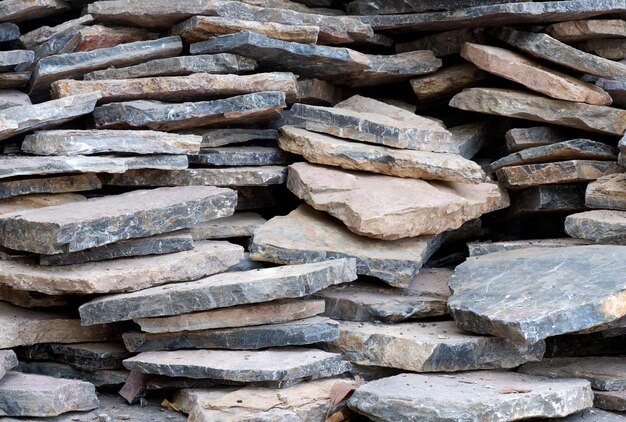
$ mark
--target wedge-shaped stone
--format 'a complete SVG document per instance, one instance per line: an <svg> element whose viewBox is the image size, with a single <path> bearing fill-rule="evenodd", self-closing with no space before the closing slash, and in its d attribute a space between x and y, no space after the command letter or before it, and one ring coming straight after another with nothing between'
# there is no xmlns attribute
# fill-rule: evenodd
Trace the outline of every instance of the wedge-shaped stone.
<svg viewBox="0 0 626 422"><path fill-rule="evenodd" d="M556 185L546 185L531 187L522 191L511 195L511 205L508 215L513 218L528 216L538 213L569 212L577 212L585 210L585 184L558 184Z"/></svg>
<svg viewBox="0 0 626 422"><path fill-rule="evenodd" d="M253 212L244 212L240 213L236 213L232 216L220 218L197 224L190 229L194 240L217 239L221 239L239 237L248 237L252 236L256 229L262 226L267 221L258 214Z"/></svg>
<svg viewBox="0 0 626 422"><path fill-rule="evenodd" d="M396 323L410 319L447 315L447 298L451 293L447 284L452 271L440 268L422 269L419 274L412 279L409 287L403 289L390 287L363 281L342 286L328 288L317 294L326 301L325 315L337 320L360 321L379 321L387 323Z"/></svg>
<svg viewBox="0 0 626 422"><path fill-rule="evenodd" d="M174 104L155 101L140 100L108 104L95 109L94 117L97 128L126 128L147 127L151 129L167 131L171 130L219 124L250 123L278 118L278 110L286 107L284 92L269 91L237 96L226 99L189 103Z"/></svg>
<svg viewBox="0 0 626 422"><path fill-rule="evenodd" d="M67 10L71 7L66 1L62 0L3 0L0 4L0 22L21 22L39 18L59 13Z"/></svg>
<svg viewBox="0 0 626 422"><path fill-rule="evenodd" d="M287 164L292 161L291 155L279 148L273 147L247 146L222 147L208 148L203 149L197 154L189 156L189 163L203 166L271 166Z"/></svg>
<svg viewBox="0 0 626 422"><path fill-rule="evenodd" d="M103 321L120 321L141 318L173 315L269 301L279 299L303 297L335 284L350 282L356 279L355 259L338 259L323 262L227 273L205 278L194 282L174 284L140 291L134 293L109 296L96 299L79 307L83 324L97 324Z"/></svg>
<svg viewBox="0 0 626 422"><path fill-rule="evenodd" d="M90 343L63 344L55 343L39 344L18 350L20 359L24 360L47 361L55 361L61 363L70 365L80 370L95 371L106 369L118 369L123 368L122 361L133 355L120 343L107 342L97 343L94 342Z"/></svg>
<svg viewBox="0 0 626 422"><path fill-rule="evenodd" d="M471 242L467 244L470 257L478 256L493 253L520 249L535 248L555 248L584 245L588 245L590 243L579 239L565 238L558 238L556 239L543 239L521 240L494 242Z"/></svg>
<svg viewBox="0 0 626 422"><path fill-rule="evenodd" d="M0 51L0 71L9 71L14 70L17 66L22 65L27 65L33 62L34 58L34 52L29 50L11 50L7 51Z"/></svg>
<svg viewBox="0 0 626 422"><path fill-rule="evenodd" d="M205 378L223 381L250 383L270 382L279 384L279 388L289 386L307 379L315 379L336 376L349 370L349 364L341 360L339 355L315 349L299 348L282 348L262 351L208 350L187 350L164 352L145 352L124 361L124 365L129 369L142 373L193 378Z"/></svg>
<svg viewBox="0 0 626 422"><path fill-rule="evenodd" d="M199 330L183 333L179 332L155 334L136 332L128 332L123 335L124 343L127 349L133 352L188 349L212 349L253 350L274 347L305 345L336 340L339 335L339 327L337 323L329 318L319 317L313 317L304 319L277 324L207 330Z"/></svg>
<svg viewBox="0 0 626 422"><path fill-rule="evenodd" d="M546 30L547 34L560 41L568 43L583 41L592 39L615 38L626 38L626 22L621 19L590 19L586 20L568 21L549 25Z"/></svg>
<svg viewBox="0 0 626 422"><path fill-rule="evenodd" d="M127 130L116 131L112 130L52 130L50 131L40 131L27 136L22 144L22 151L30 154L41 155L59 155L64 156L112 153L148 154L195 154L199 152L202 138L195 135L187 135L173 134L153 131Z"/></svg>
<svg viewBox="0 0 626 422"><path fill-rule="evenodd" d="M360 170L394 176L419 179L467 183L480 183L485 177L481 168L474 162L453 154L398 149L353 142L291 126L284 126L280 129L279 144L282 149L303 156L307 161L318 164L330 165L352 170Z"/></svg>
<svg viewBox="0 0 626 422"><path fill-rule="evenodd" d="M565 230L567 234L575 238L585 239L595 243L602 243L626 245L626 211L604 210L594 210L571 215L566 218L565 223Z"/></svg>
<svg viewBox="0 0 626 422"><path fill-rule="evenodd" d="M284 217L274 217L255 231L250 250L252 259L283 264L297 264L323 261L327 259L344 258L356 258L357 274L376 277L395 287L408 287L423 264L435 251L443 241L443 236L410 238L393 241L386 241L359 236L347 230L343 224L323 213L303 205Z"/></svg>
<svg viewBox="0 0 626 422"><path fill-rule="evenodd" d="M360 172L352 172L304 163L290 165L287 184L290 191L316 209L325 211L339 219L353 232L365 236L389 240L425 235L435 235L445 231L459 228L462 224L483 214L499 208L502 197L497 185L490 183L473 184L429 182L421 180L397 178Z"/></svg>
<svg viewBox="0 0 626 422"><path fill-rule="evenodd" d="M0 282L16 289L34 291L47 294L89 294L138 290L170 282L192 280L225 271L230 267L240 262L243 257L242 247L225 242L195 242L195 249L188 251L163 255L138 257L56 267L35 265L29 260L0 260Z"/></svg>
<svg viewBox="0 0 626 422"><path fill-rule="evenodd" d="M489 79L489 75L470 63L462 63L441 69L436 72L429 75L419 77L411 80L411 86L415 95L420 102L429 102L447 99L466 88L478 85L481 82Z"/></svg>
<svg viewBox="0 0 626 422"><path fill-rule="evenodd" d="M404 374L370 382L358 388L348 402L349 406L357 412L375 420L386 421L406 422L417 419L426 421L447 420L490 420L499 422L539 417L557 418L566 416L592 406L593 394L588 381L575 379L555 380L509 372L493 371L477 371L458 374L441 375Z"/></svg>
<svg viewBox="0 0 626 422"><path fill-rule="evenodd" d="M532 164L504 167L496 171L497 178L501 186L513 189L519 189L527 187L549 184L569 183L591 181L610 174L621 172L619 165L613 161L577 160L570 160L558 162L538 164Z"/></svg>
<svg viewBox="0 0 626 422"><path fill-rule="evenodd" d="M4 246L12 249L29 251L44 254L52 254L73 252L107 244L126 239L149 236L190 227L200 222L233 214L236 201L236 193L232 190L210 187L201 187L197 186L135 191L119 195L96 198L87 201L79 207L71 205L48 207L41 210L5 215L0 219L0 226L2 233L1 241Z"/></svg>
<svg viewBox="0 0 626 422"><path fill-rule="evenodd" d="M626 311L621 305L626 282L619 272L626 253L626 246L597 246L593 245L557 248L534 248L490 254L472 258L457 267L449 283L454 293L447 302L451 313L459 327L473 332L490 334L515 340L533 343L550 336L574 332L612 322L624 316Z"/></svg>
<svg viewBox="0 0 626 422"><path fill-rule="evenodd" d="M622 135L626 129L626 111L610 107L577 103L567 101L551 99L519 91L493 88L469 88L458 94L450 100L450 106L464 110L524 119L566 126L589 131L617 135Z"/></svg>
<svg viewBox="0 0 626 422"><path fill-rule="evenodd" d="M203 136L202 144L202 148L209 148L242 143L250 141L267 141L268 145L277 139L278 134L277 130L271 129L256 129L235 128L231 129L191 129L184 132Z"/></svg>
<svg viewBox="0 0 626 422"><path fill-rule="evenodd" d="M454 10L461 9L465 7L498 4L502 0L457 0L453 1L431 0L367 0L354 0L346 5L346 9L350 14L359 15L381 15L411 13L445 10ZM522 1L523 0L513 0L511 3Z"/></svg>
<svg viewBox="0 0 626 422"><path fill-rule="evenodd" d="M29 178L20 180L0 181L0 198L7 198L31 194L63 193L96 190L102 187L100 180L95 174L88 173L84 174L39 178Z"/></svg>
<svg viewBox="0 0 626 422"><path fill-rule="evenodd" d="M0 416L14 416L49 417L72 411L84 411L97 408L99 403L95 391L94 385L86 382L56 378L40 375L26 374L12 371L0 380L0 394L3 398L3 406L0 406Z"/></svg>
<svg viewBox="0 0 626 422"><path fill-rule="evenodd" d="M626 174L621 173L604 176L589 184L587 187L585 198L587 207L592 208L620 210L626 211Z"/></svg>
<svg viewBox="0 0 626 422"><path fill-rule="evenodd" d="M504 78L521 84L532 90L539 92L556 99L599 105L608 105L612 103L611 96L599 87L561 72L547 68L532 60L528 59L522 55L502 48L465 42L461 52L461 56L483 70Z"/></svg>
<svg viewBox="0 0 626 422"><path fill-rule="evenodd" d="M574 138L563 129L548 127L543 127L516 128L509 130L505 135L507 149L511 152L516 152L528 148L550 145L554 143L561 142Z"/></svg>
<svg viewBox="0 0 626 422"><path fill-rule="evenodd" d="M339 326L339 339L324 344L326 350L340 353L353 363L362 365L388 367L418 372L452 372L482 369L512 368L526 362L540 360L545 352L545 345L542 341L531 345L516 345L508 340L496 337L474 335L458 329L453 321L447 321L430 323L408 322L391 325L360 322L340 321Z"/></svg>
<svg viewBox="0 0 626 422"><path fill-rule="evenodd" d="M100 103L119 101L145 100L176 101L198 101L246 94L264 91L279 91L285 93L287 100L291 101L295 100L297 90L296 77L290 73L276 72L272 73L260 73L249 75L215 75L207 73L197 73L186 76L172 76L126 79L79 81L71 80L60 80L52 84L52 94L54 98L58 98L90 92L99 91L102 95Z"/></svg>
<svg viewBox="0 0 626 422"><path fill-rule="evenodd" d="M0 353L0 379L2 379L8 371L18 365L18 360L16 355L13 350L2 350Z"/></svg>

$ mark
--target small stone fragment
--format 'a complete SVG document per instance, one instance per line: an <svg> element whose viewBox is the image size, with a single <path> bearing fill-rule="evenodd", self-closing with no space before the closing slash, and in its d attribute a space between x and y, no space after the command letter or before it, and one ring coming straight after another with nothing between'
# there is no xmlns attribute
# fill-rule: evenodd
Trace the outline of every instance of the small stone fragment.
<svg viewBox="0 0 626 422"><path fill-rule="evenodd" d="M33 51L27 50L10 50L8 51L0 51L0 71L10 71L15 70L16 67L20 65L27 65L33 62L34 58L34 54Z"/></svg>
<svg viewBox="0 0 626 422"><path fill-rule="evenodd" d="M594 391L594 407L599 409L610 410L620 412L626 411L626 390L619 391ZM601 412L606 414L608 418L610 414L608 412ZM610 418L605 420L610 421Z"/></svg>
<svg viewBox="0 0 626 422"><path fill-rule="evenodd" d="M17 40L20 36L20 31L19 27L15 24L10 22L5 22L0 24L0 41L1 43Z"/></svg>
<svg viewBox="0 0 626 422"><path fill-rule="evenodd" d="M567 234L575 238L585 239L595 243L616 244L626 245L626 211L604 210L593 210L570 215L565 219L565 230Z"/></svg>
<svg viewBox="0 0 626 422"><path fill-rule="evenodd" d="M296 102L307 104L327 106L333 106L340 101L343 95L341 87L340 87L319 79L311 78L313 79L302 79L298 80L297 89Z"/></svg>
<svg viewBox="0 0 626 422"><path fill-rule="evenodd" d="M538 213L565 212L577 212L585 210L585 184L564 184L562 185L547 185L531 187L511 195L511 207L509 211L511 217L515 218L527 216Z"/></svg>
<svg viewBox="0 0 626 422"><path fill-rule="evenodd" d="M238 237L251 237L257 229L265 224L266 220L256 213L252 212L240 212L228 217L224 217L197 224L191 227L191 233L194 240L219 239L224 239Z"/></svg>
<svg viewBox="0 0 626 422"><path fill-rule="evenodd" d="M626 211L626 174L622 173L618 173L601 177L595 181L591 182L587 187L585 198L587 207L592 208L604 209L621 210Z"/></svg>

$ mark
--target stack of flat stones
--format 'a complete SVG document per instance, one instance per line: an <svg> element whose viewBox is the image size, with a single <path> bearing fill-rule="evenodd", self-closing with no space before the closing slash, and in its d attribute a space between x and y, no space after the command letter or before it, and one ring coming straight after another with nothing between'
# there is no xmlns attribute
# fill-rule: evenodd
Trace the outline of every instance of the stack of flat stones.
<svg viewBox="0 0 626 422"><path fill-rule="evenodd" d="M520 0L0 0L0 418L6 420L257 421L478 421L551 420L605 422L626 421L626 7L623 0L524 1Z"/></svg>

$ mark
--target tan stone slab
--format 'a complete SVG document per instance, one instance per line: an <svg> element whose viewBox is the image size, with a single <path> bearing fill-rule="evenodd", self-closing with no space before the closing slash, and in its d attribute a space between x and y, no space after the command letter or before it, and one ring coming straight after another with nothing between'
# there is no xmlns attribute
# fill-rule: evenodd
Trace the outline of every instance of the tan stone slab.
<svg viewBox="0 0 626 422"><path fill-rule="evenodd" d="M66 204L81 201L86 201L86 197L82 195L69 193L62 193L60 194L34 194L4 199L0 200L0 215L10 214L11 213L37 209L45 207Z"/></svg>
<svg viewBox="0 0 626 422"><path fill-rule="evenodd" d="M462 63L441 69L429 75L421 76L410 81L413 91L419 101L436 101L448 98L466 88L474 86L485 80L489 79L489 74L481 70L471 63Z"/></svg>
<svg viewBox="0 0 626 422"><path fill-rule="evenodd" d="M565 232L574 238L583 239L596 243L603 244L609 244L626 245L626 211L606 210L594 210L570 215L565 219Z"/></svg>
<svg viewBox="0 0 626 422"><path fill-rule="evenodd" d="M586 206L590 208L621 210L626 211L626 173L619 173L601 177L587 186L586 195Z"/></svg>
<svg viewBox="0 0 626 422"><path fill-rule="evenodd" d="M101 25L92 25L78 30L74 36L69 40L67 45L62 51L62 53L72 52L91 51L100 48L107 48L126 43L140 41L145 41L158 38L158 34L146 30L141 28L121 27L109 27Z"/></svg>
<svg viewBox="0 0 626 422"><path fill-rule="evenodd" d="M567 21L550 25L546 29L547 34L563 42L568 43L576 42L594 39L613 38L626 38L626 21L619 19L586 19L588 20Z"/></svg>

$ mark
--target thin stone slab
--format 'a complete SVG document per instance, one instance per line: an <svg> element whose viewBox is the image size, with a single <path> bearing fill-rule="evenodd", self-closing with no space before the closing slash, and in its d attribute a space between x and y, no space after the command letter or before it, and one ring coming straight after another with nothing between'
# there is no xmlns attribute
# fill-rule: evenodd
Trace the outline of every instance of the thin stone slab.
<svg viewBox="0 0 626 422"><path fill-rule="evenodd" d="M142 28L122 27L111 27L100 25L92 25L80 29L70 38L67 45L61 53L93 51L97 49L114 47L123 44L134 42L153 40L158 38L158 34L154 33Z"/></svg>
<svg viewBox="0 0 626 422"><path fill-rule="evenodd" d="M16 371L27 374L43 375L58 378L84 381L93 384L96 388L118 387L124 384L130 372L124 369L90 371L80 370L69 365L53 362L43 362L23 361L17 366ZM64 422L69 422L77 416L68 416L67 419L60 419Z"/></svg>
<svg viewBox="0 0 626 422"><path fill-rule="evenodd" d="M408 288L422 266L443 242L443 236L409 238L392 241L373 239L359 236L347 230L345 226L325 213L316 211L303 204L286 216L274 217L255 231L250 250L252 259L283 264L297 264L322 261L337 258L352 258L356 260L358 274L373 276L394 287Z"/></svg>
<svg viewBox="0 0 626 422"><path fill-rule="evenodd" d="M70 6L66 1L62 0L3 0L0 4L0 22L5 22L7 21L17 23L44 17L51 15L60 13L64 11L69 10Z"/></svg>
<svg viewBox="0 0 626 422"><path fill-rule="evenodd" d="M573 138L573 137L564 130L550 127L543 127L518 128L510 129L505 135L507 149L511 152L516 152L524 149L549 145L555 143L566 141Z"/></svg>
<svg viewBox="0 0 626 422"><path fill-rule="evenodd" d="M626 390L616 391L597 391L597 389L594 393L594 407L601 409L622 412L626 411ZM607 418L609 414L610 415L607 411L602 413L607 413ZM626 416L621 418L626 419Z"/></svg>
<svg viewBox="0 0 626 422"><path fill-rule="evenodd" d="M525 86L530 89L544 94L552 98L575 102L581 102L598 105L609 105L613 102L611 96L599 87L564 73L546 67L518 53L507 50L503 48L471 43L465 43L461 52L461 56L483 70Z"/></svg>
<svg viewBox="0 0 626 422"><path fill-rule="evenodd" d="M292 160L291 155L279 148L273 147L251 146L233 146L229 147L225 147L203 148L198 154L188 156L190 164L201 166L219 167L224 166L272 166L289 164Z"/></svg>
<svg viewBox="0 0 626 422"><path fill-rule="evenodd" d="M607 175L621 172L619 165L613 161L575 160L538 164L530 164L515 166L504 167L496 171L497 178L501 186L512 189L517 189L548 184L572 183L579 182L592 181Z"/></svg>
<svg viewBox="0 0 626 422"><path fill-rule="evenodd" d="M201 148L210 148L243 143L251 141L267 141L269 142L277 139L278 133L276 129L256 129L234 128L230 129L192 129L188 132L203 136Z"/></svg>
<svg viewBox="0 0 626 422"><path fill-rule="evenodd" d="M622 80L609 80L601 78L596 81L596 85L607 92L613 99L613 103L622 107L626 105L626 81Z"/></svg>
<svg viewBox="0 0 626 422"><path fill-rule="evenodd" d="M66 344L52 343L33 345L18 351L19 357L23 360L46 361L53 361L70 365L80 370L91 371L95 371L109 369L118 369L123 368L122 361L133 355L121 343L105 342L97 343L86 343Z"/></svg>
<svg viewBox="0 0 626 422"><path fill-rule="evenodd" d="M196 73L185 76L171 76L125 79L77 81L68 79L57 81L52 84L52 97L58 98L90 92L99 91L102 95L99 104L103 103L138 100L153 100L178 102L187 101L200 101L266 91L276 91L285 93L287 100L291 102L295 99L297 89L296 76L290 73L282 72L260 73L248 75L217 75L206 73Z"/></svg>
<svg viewBox="0 0 626 422"><path fill-rule="evenodd" d="M590 183L587 187L585 198L585 203L587 207L597 209L609 209L626 211L626 174L622 173L618 173L602 177Z"/></svg>
<svg viewBox="0 0 626 422"><path fill-rule="evenodd" d="M390 1L386 0L353 0L346 5L346 9L350 14L357 15L388 15L412 13L445 10L457 10L467 7L487 5L500 3L503 0L456 0L451 2L444 0L394 0ZM509 3L519 2L523 0L514 0Z"/></svg>
<svg viewBox="0 0 626 422"><path fill-rule="evenodd" d="M622 304L625 282L619 271L626 253L626 246L599 246L593 245L556 248L533 248L489 254L471 258L456 268L449 284L454 293L448 301L449 310L459 327L473 332L490 334L518 341L533 343L551 336L574 332L612 322L623 317L626 313Z"/></svg>
<svg viewBox="0 0 626 422"><path fill-rule="evenodd" d="M233 214L236 201L236 192L226 189L194 186L135 191L117 195L90 199L81 207L70 205L50 207L41 210L5 215L0 219L2 234L1 242L4 246L12 249L29 251L42 254L53 254L73 252L132 238L145 237L190 227L197 223Z"/></svg>
<svg viewBox="0 0 626 422"><path fill-rule="evenodd" d="M5 110L12 107L21 106L32 105L30 98L28 95L20 91L11 89L12 90L0 90L0 110Z"/></svg>
<svg viewBox="0 0 626 422"><path fill-rule="evenodd" d="M336 340L339 336L339 327L336 322L328 318L317 316L313 317L284 323L246 327L228 328L208 330L196 330L192 331L154 334L138 332L128 332L123 335L124 343L127 349L132 352L191 349L257 350L272 347L279 347L305 345Z"/></svg>
<svg viewBox="0 0 626 422"><path fill-rule="evenodd" d="M472 123L453 127L449 129L452 135L453 141L457 143L459 148L459 155L469 160L488 144L491 138L491 124L485 120L480 122Z"/></svg>
<svg viewBox="0 0 626 422"><path fill-rule="evenodd" d="M476 420L507 421L540 417L556 418L564 417L592 406L593 394L588 381L573 379L556 380L501 371L477 371L457 374L437 375L403 374L370 382L358 388L348 402L349 407L361 414L375 420L384 421L406 422L417 419L427 421L446 420Z"/></svg>
<svg viewBox="0 0 626 422"><path fill-rule="evenodd" d="M0 282L16 289L32 291L53 295L66 294L90 294L138 290L171 282L192 280L225 271L230 267L240 262L243 257L243 248L226 242L196 242L193 250L161 255L118 259L57 267L49 266L40 266L27 259L0 260Z"/></svg>
<svg viewBox="0 0 626 422"><path fill-rule="evenodd" d="M467 243L470 257L473 257L487 254L513 250L532 248L555 248L585 245L591 244L590 242L578 239L566 238L558 238L556 239L543 239L521 240L494 242L473 242Z"/></svg>
<svg viewBox="0 0 626 422"><path fill-rule="evenodd" d="M0 201L0 215L11 214L11 213L27 211L46 207L73 203L86 201L86 197L82 195L69 193L67 194L35 194L24 196L5 199ZM4 247L2 250L7 251ZM15 254L16 250L11 253Z"/></svg>
<svg viewBox="0 0 626 422"><path fill-rule="evenodd" d="M557 40L567 43L578 42L593 39L616 38L626 38L626 22L621 19L589 19L587 20L567 21L550 25L546 29L546 33Z"/></svg>
<svg viewBox="0 0 626 422"><path fill-rule="evenodd" d="M339 355L315 349L299 348L281 348L262 351L188 350L161 352L145 352L124 361L124 365L129 369L143 373L194 378L206 378L215 380L247 383L256 382L269 382L280 383L279 388L285 387L307 379L316 379L339 375L349 370L349 364L341 360Z"/></svg>
<svg viewBox="0 0 626 422"><path fill-rule="evenodd" d="M180 170L188 168L189 163L186 155L172 155L154 154L152 155L118 156L106 155L94 157L90 156L82 157L85 158L94 158L103 157L112 159L124 166L125 171L144 169L165 170ZM120 173L119 171L117 172L110 172L113 173Z"/></svg>
<svg viewBox="0 0 626 422"><path fill-rule="evenodd" d="M83 324L90 325L105 322L130 320L136 318L157 317L209 310L247 304L265 302L273 300L307 296L332 285L349 282L356 279L355 259L337 259L323 262L227 273L201 279L194 282L172 284L126 294L101 297L82 305L79 309Z"/></svg>
<svg viewBox="0 0 626 422"><path fill-rule="evenodd" d="M450 102L450 106L464 110L536 121L571 127L584 130L621 136L626 130L626 111L611 107L594 105L551 99L524 92L495 88L469 88L453 97Z"/></svg>
<svg viewBox="0 0 626 422"><path fill-rule="evenodd" d="M52 27L50 26L44 25L30 31L20 37L20 42L26 49L35 49L38 45L43 44L52 38L66 34L76 32L76 30L95 23L93 17L89 15L84 15L78 18L67 20L60 24Z"/></svg>
<svg viewBox="0 0 626 422"><path fill-rule="evenodd" d="M575 238L588 240L594 243L613 244L617 244L626 245L626 211L604 210L593 210L570 215L565 219L565 230L567 234Z"/></svg>
<svg viewBox="0 0 626 422"><path fill-rule="evenodd" d="M93 115L97 128L130 128L147 127L151 129L165 131L211 125L242 123L252 123L260 121L272 120L278 118L278 110L286 108L285 93L269 91L237 96L225 99L188 103L174 104L157 101L140 100L107 104L96 108Z"/></svg>
<svg viewBox="0 0 626 422"><path fill-rule="evenodd" d="M588 53L612 60L622 60L626 58L626 39L598 39L585 41L575 44L575 47Z"/></svg>
<svg viewBox="0 0 626 422"><path fill-rule="evenodd" d="M25 72L20 72L0 73L0 88L4 89L8 89L12 88L19 89L25 87L28 83L31 77L31 71L27 71Z"/></svg>
<svg viewBox="0 0 626 422"><path fill-rule="evenodd" d="M511 206L508 211L508 215L515 218L533 215L538 213L571 212L585 211L585 184L558 184L556 185L547 185L531 187L511 195Z"/></svg>
<svg viewBox="0 0 626 422"><path fill-rule="evenodd" d="M319 79L312 78L310 79L302 79L298 81L297 90L296 102L315 105L332 106L340 102L343 96L342 88L338 86Z"/></svg>
<svg viewBox="0 0 626 422"><path fill-rule="evenodd" d="M0 199L8 198L25 195L34 194L65 193L97 190L102 187L100 180L95 174L91 173L72 175L48 177L37 177L24 179L0 181Z"/></svg>
<svg viewBox="0 0 626 422"><path fill-rule="evenodd" d="M266 220L257 213L253 212L240 212L228 217L224 217L197 224L191 227L191 233L194 240L217 239L224 239L238 237L249 237L253 235L256 229L265 224Z"/></svg>
<svg viewBox="0 0 626 422"><path fill-rule="evenodd" d="M56 416L63 413L74 411L84 411L97 408L99 403L95 391L94 385L80 381L55 378L41 375L27 374L11 371L0 380L0 394L2 398L0 406L0 416L43 417Z"/></svg>
<svg viewBox="0 0 626 422"><path fill-rule="evenodd" d="M27 65L33 62L34 58L34 52L30 50L11 50L7 51L0 51L0 71L10 71L14 70L17 66L22 65Z"/></svg>
<svg viewBox="0 0 626 422"><path fill-rule="evenodd" d="M436 235L448 230L457 229L464 223L499 208L502 198L498 185L491 183L474 184L431 182L414 179L398 178L361 172L352 172L304 163L296 163L289 167L287 186L290 191L316 209L327 212L342 221L352 232L364 236L388 240L392 240L423 235Z"/></svg>
<svg viewBox="0 0 626 422"><path fill-rule="evenodd" d="M148 154L198 154L202 140L201 136L174 134L153 131L127 130L52 130L50 131L40 131L27 136L21 146L22 151L29 154L42 155L56 155L65 156L113 153Z"/></svg>
<svg viewBox="0 0 626 422"><path fill-rule="evenodd" d="M7 372L18 365L18 360L16 355L13 350L0 350L0 380L4 377Z"/></svg>
<svg viewBox="0 0 626 422"><path fill-rule="evenodd" d="M413 92L420 102L432 102L447 99L466 88L475 86L484 81L489 79L489 75L470 63L462 63L441 69L431 74L412 79L410 81Z"/></svg>

